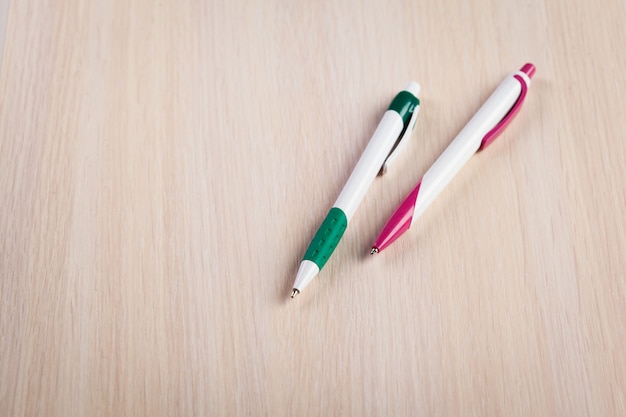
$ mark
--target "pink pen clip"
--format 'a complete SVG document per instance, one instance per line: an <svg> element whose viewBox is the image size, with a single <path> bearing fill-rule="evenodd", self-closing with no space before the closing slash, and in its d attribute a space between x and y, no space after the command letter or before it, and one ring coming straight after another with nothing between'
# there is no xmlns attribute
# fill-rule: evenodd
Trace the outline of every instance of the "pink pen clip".
<svg viewBox="0 0 626 417"><path fill-rule="evenodd" d="M496 126L485 135L478 150L479 151L484 149L496 139L508 125L518 113L526 97L528 86L525 81L521 76L516 74L514 77L521 85L521 93L517 100L510 110ZM520 71L526 74L529 79L535 74L535 65L528 63L522 67Z"/></svg>

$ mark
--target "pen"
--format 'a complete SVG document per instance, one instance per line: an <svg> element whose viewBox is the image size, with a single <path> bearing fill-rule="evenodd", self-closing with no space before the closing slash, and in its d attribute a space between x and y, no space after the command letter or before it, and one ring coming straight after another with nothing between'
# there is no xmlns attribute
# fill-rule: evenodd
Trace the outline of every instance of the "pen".
<svg viewBox="0 0 626 417"><path fill-rule="evenodd" d="M306 252L300 265L293 285L292 298L298 295L315 277L324 266L340 240L363 197L378 173L384 173L404 143L403 138L408 137L414 127L419 110L419 101L418 97L420 85L413 81L408 83L404 90L397 94L384 114L370 141L339 196L315 235Z"/></svg>
<svg viewBox="0 0 626 417"><path fill-rule="evenodd" d="M396 210L382 230L372 247L371 255L383 250L409 229L411 225L424 211L474 153L487 147L503 130L518 112L523 104L531 79L536 69L533 64L527 63L518 71L508 76L498 87L436 161Z"/></svg>

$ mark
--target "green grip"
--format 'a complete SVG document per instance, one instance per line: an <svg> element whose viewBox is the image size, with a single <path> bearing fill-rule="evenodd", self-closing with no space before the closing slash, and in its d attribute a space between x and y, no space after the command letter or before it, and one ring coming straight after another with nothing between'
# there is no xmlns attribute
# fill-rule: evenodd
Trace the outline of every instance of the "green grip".
<svg viewBox="0 0 626 417"><path fill-rule="evenodd" d="M347 227L347 219L345 214L340 208L332 207L322 224L318 230L304 256L303 260L309 260L315 263L321 270L326 263L339 242Z"/></svg>

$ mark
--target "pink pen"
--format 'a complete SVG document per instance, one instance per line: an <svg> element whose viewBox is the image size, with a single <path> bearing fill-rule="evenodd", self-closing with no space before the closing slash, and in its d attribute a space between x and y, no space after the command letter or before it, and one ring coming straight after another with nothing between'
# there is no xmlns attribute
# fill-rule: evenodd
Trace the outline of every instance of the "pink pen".
<svg viewBox="0 0 626 417"><path fill-rule="evenodd" d="M409 229L414 220L418 218L466 163L474 153L485 148L494 141L519 111L523 103L535 69L533 64L527 63L518 71L510 75L504 80L426 173L397 209L386 224L373 245L371 252L373 254L383 250Z"/></svg>

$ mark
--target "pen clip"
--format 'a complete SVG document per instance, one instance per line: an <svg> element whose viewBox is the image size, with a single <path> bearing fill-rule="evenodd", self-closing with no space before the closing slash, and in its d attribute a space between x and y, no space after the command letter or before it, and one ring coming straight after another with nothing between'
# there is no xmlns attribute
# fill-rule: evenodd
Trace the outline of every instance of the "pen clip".
<svg viewBox="0 0 626 417"><path fill-rule="evenodd" d="M483 150L497 138L517 114L519 111L526 97L528 87L526 82L519 74L515 74L514 77L521 85L521 91L517 100L506 115L502 119L498 124L484 136L478 151Z"/></svg>
<svg viewBox="0 0 626 417"><path fill-rule="evenodd" d="M409 140L402 140L409 137L415 126L417 120L417 116L419 112L420 106L418 101L413 110L410 118L408 122L404 124L403 128L391 149L388 155L385 159L382 165L378 174L380 176L384 175L387 171L389 166L396 158L400 152L399 152L406 144Z"/></svg>

